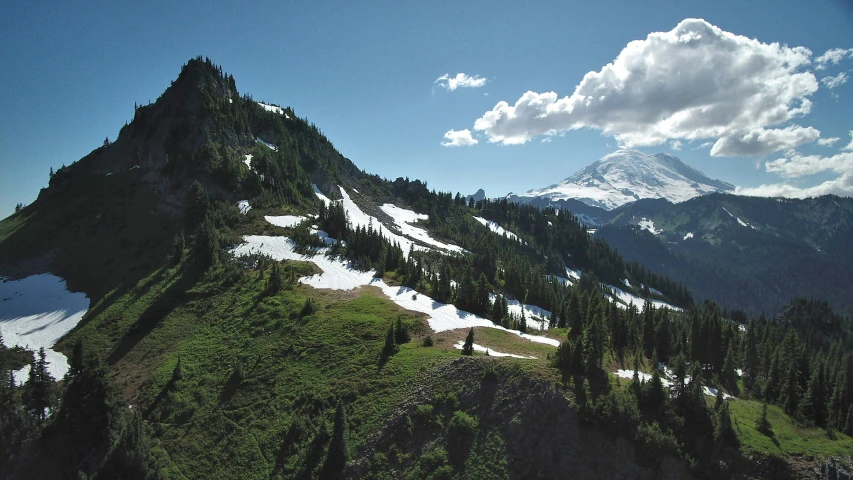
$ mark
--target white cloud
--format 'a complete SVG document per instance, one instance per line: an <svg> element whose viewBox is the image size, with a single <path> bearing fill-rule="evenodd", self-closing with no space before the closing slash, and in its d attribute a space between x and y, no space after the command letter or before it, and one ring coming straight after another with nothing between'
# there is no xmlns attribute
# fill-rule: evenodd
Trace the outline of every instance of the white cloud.
<svg viewBox="0 0 853 480"><path fill-rule="evenodd" d="M850 143L841 149L841 150L846 151L853 151L853 130L850 131L851 139Z"/></svg>
<svg viewBox="0 0 853 480"><path fill-rule="evenodd" d="M842 152L831 156L811 155L803 155L792 151L782 158L767 162L765 166L767 171L777 173L788 178L793 178L806 176L826 171L831 171L840 174L853 172L853 152Z"/></svg>
<svg viewBox="0 0 853 480"><path fill-rule="evenodd" d="M501 101L475 121L474 129L485 133L491 143L522 144L536 136L586 127L600 130L626 147L659 145L671 140L727 139L716 151L733 155L746 137L748 149L766 153L772 147L756 145L762 139L774 140L783 147L814 136L811 130L799 126L784 128L780 133L763 128L787 122L810 111L812 103L809 98L818 88L818 82L813 73L801 70L810 64L811 51L806 48L764 43L724 31L700 19L685 19L669 32L650 33L645 40L631 41L615 59L600 70L587 73L570 96L559 98L555 92L540 93L528 91L513 104Z"/></svg>
<svg viewBox="0 0 853 480"><path fill-rule="evenodd" d="M841 196L853 196L853 173L847 172L836 178L822 183L812 187L801 188L789 183L767 184L752 188L748 188L736 187L734 194L740 195L770 197L781 197L802 198L833 194Z"/></svg>
<svg viewBox="0 0 853 480"><path fill-rule="evenodd" d="M486 78L479 77L479 75L470 76L463 73L459 73L454 77L450 77L449 74L444 74L433 82L449 91L453 91L459 88L475 88L484 86L488 82Z"/></svg>
<svg viewBox="0 0 853 480"><path fill-rule="evenodd" d="M671 142L670 143L670 149L674 151L680 151L683 145L682 142L678 141L679 140L675 140Z"/></svg>
<svg viewBox="0 0 853 480"><path fill-rule="evenodd" d="M712 147L714 143L715 142L704 142L702 143L696 148L694 150L702 149Z"/></svg>
<svg viewBox="0 0 853 480"><path fill-rule="evenodd" d="M449 147L470 146L478 143L478 140L472 137L470 130L466 129L458 131L452 129L444 134L445 141L440 142L442 146Z"/></svg>
<svg viewBox="0 0 853 480"><path fill-rule="evenodd" d="M798 125L792 125L783 129L770 129L758 128L746 133L723 137L716 141L709 153L713 156L743 156L762 157L780 150L790 150L803 144L812 142L820 138L820 132L811 126L805 128Z"/></svg>
<svg viewBox="0 0 853 480"><path fill-rule="evenodd" d="M833 145L838 141L841 139L837 137L831 137L833 138L828 138L818 139L817 141L817 145L821 146L825 146L829 147Z"/></svg>
<svg viewBox="0 0 853 480"><path fill-rule="evenodd" d="M827 76L821 79L821 83L826 87L830 89L833 89L845 83L848 79L846 73L842 72L835 76Z"/></svg>
<svg viewBox="0 0 853 480"><path fill-rule="evenodd" d="M824 70L828 64L837 64L847 56L853 57L853 48L849 49L835 48L826 51L824 54L815 58L816 70Z"/></svg>

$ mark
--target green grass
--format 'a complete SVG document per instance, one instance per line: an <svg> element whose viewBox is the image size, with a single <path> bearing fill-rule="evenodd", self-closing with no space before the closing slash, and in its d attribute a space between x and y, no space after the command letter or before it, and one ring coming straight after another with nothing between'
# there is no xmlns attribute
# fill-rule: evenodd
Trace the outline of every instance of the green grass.
<svg viewBox="0 0 853 480"><path fill-rule="evenodd" d="M853 439L836 431L834 435L835 439L830 438L824 429L799 426L777 406L769 405L767 416L774 436L768 437L756 430L756 422L761 416L763 404L759 402L746 400L729 401L732 423L741 443L741 450L749 454L783 457L791 456L796 457L804 456L821 457L848 455L853 451Z"/></svg>
<svg viewBox="0 0 853 480"><path fill-rule="evenodd" d="M357 292L320 291L302 285L272 297L262 296L266 281L252 271L236 281L223 269L196 282L179 268L163 269L140 281L138 285L114 299L112 294L94 306L91 315L58 346L67 352L78 337L83 339L85 352L96 354L110 364L127 400L154 425L156 451L163 467L188 478L207 477L206 472L216 472L224 478L269 478L276 467L292 474L309 467L312 433L324 422L330 423L336 401L344 402L349 420L350 447L354 453L369 434L375 433L413 383L425 381L423 372L438 364L459 358L459 352L422 347L413 340L383 364L379 355L387 326L400 315L414 328L422 322L421 316L401 309L372 288ZM176 391L168 385L179 356L183 374ZM313 315L301 317L300 312L308 297L317 307ZM233 372L242 363L244 379L239 382Z"/></svg>

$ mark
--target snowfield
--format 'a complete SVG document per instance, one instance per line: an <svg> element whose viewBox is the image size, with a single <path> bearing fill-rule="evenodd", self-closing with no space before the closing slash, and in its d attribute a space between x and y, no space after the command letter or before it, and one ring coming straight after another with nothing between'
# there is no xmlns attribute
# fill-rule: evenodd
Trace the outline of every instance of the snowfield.
<svg viewBox="0 0 853 480"><path fill-rule="evenodd" d="M251 170L251 160L253 156L252 154L246 154L245 157L244 162Z"/></svg>
<svg viewBox="0 0 853 480"><path fill-rule="evenodd" d="M687 239L694 238L694 234L692 232L688 232L684 237L683 240L686 241Z"/></svg>
<svg viewBox="0 0 853 480"><path fill-rule="evenodd" d="M277 260L293 260L314 262L324 273L301 278L299 282L317 288L341 290L349 290L368 285L376 286L393 302L406 309L426 314L431 329L437 333L448 330L480 326L503 330L534 342L551 345L555 347L559 346L559 340L534 335L524 334L495 325L492 321L458 309L452 305L440 303L408 287L389 286L383 281L374 277L375 271L363 272L356 270L350 262L325 256L327 249L316 249L317 254L313 256L302 255L295 251L295 243L287 237L279 237L251 235L242 237L245 243L233 249L231 253L238 256L259 253L263 253Z"/></svg>
<svg viewBox="0 0 853 480"><path fill-rule="evenodd" d="M645 302L646 301L642 298L624 291L616 287L608 285L605 285L606 288L610 288L613 292L613 297L624 302L624 305L617 302L617 307L624 309L629 305L633 303L638 309L642 308ZM682 309L667 303L657 300L651 300L651 304L656 308L661 308L665 307L674 311L682 311Z"/></svg>
<svg viewBox="0 0 853 480"><path fill-rule="evenodd" d="M481 217L476 216L472 217L478 222L490 229L493 232L506 237L513 240L520 241L517 235L512 232L505 229L495 222L493 221L487 220Z"/></svg>
<svg viewBox="0 0 853 480"><path fill-rule="evenodd" d="M312 184L312 186L317 197L328 207L331 203L332 201L322 193L319 189L316 184Z"/></svg>
<svg viewBox="0 0 853 480"><path fill-rule="evenodd" d="M522 315L522 305L527 328L542 331L547 329L551 312L535 305L521 304L518 300L505 298L507 304L509 313L520 319ZM490 303L494 304L496 296L490 293Z"/></svg>
<svg viewBox="0 0 853 480"><path fill-rule="evenodd" d="M45 347L48 372L57 380L62 379L70 368L65 356L51 349L60 339L77 325L89 309L90 301L83 293L72 293L67 290L65 282L62 278L49 274L30 276L20 280L4 280L0 285L0 331L7 347L20 346L37 354L40 347ZM30 367L26 366L13 374L18 385L27 381Z"/></svg>
<svg viewBox="0 0 853 480"><path fill-rule="evenodd" d="M487 353L491 356L498 357L508 357L524 359L536 359L536 357L511 354L503 353L492 350L488 348L475 343L473 343L473 350L479 352L483 353ZM464 341L460 339L454 346L455 349L462 350L464 345Z"/></svg>
<svg viewBox="0 0 853 480"><path fill-rule="evenodd" d="M280 114L280 115L284 115L286 119L290 118L281 107L265 104L261 102L257 102L264 110Z"/></svg>
<svg viewBox="0 0 853 480"><path fill-rule="evenodd" d="M251 208L252 208L248 200L240 200L237 205L242 215L246 215Z"/></svg>
<svg viewBox="0 0 853 480"><path fill-rule="evenodd" d="M308 217L293 215L283 215L281 216L265 216L264 219L270 224L284 228L291 228L306 220Z"/></svg>
<svg viewBox="0 0 853 480"><path fill-rule="evenodd" d="M277 151L277 147L275 145L268 143L264 141L258 137L256 137L256 141L266 146L274 151Z"/></svg>
<svg viewBox="0 0 853 480"><path fill-rule="evenodd" d="M385 204L380 207L381 210L392 218L395 224L402 234L423 243L431 245L444 250L459 253L465 250L458 246L441 242L432 238L427 231L422 228L412 225L420 220L428 220L429 216L425 214L419 214L411 210L406 209L390 204Z"/></svg>

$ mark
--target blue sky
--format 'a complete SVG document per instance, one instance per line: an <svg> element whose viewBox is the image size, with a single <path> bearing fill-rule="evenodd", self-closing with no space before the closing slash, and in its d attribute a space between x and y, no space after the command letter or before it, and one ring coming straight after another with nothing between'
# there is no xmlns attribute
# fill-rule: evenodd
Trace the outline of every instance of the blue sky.
<svg viewBox="0 0 853 480"><path fill-rule="evenodd" d="M88 2L85 8L67 2L49 7L37 2L4 2L0 8L0 218L9 215L17 202L31 203L47 181L49 169L72 163L117 134L120 127L133 116L133 104L156 100L189 58L204 54L235 76L238 89L260 100L289 106L318 125L342 153L366 171L390 178L404 176L426 180L432 188L469 193L483 187L491 197L553 184L623 144L649 152L669 151L709 175L746 188L745 193L800 195L828 191L845 193L853 168L853 154L843 148L851 142L853 99L853 50L816 60L830 49L853 49L853 7L849 1L805 2L782 0L767 2L460 2L137 2ZM625 66L653 57L656 63L621 79L601 73L619 57ZM443 74L485 79L484 86L449 90L434 82ZM583 81L586 89L607 93L607 100L583 108L574 91ZM446 133L467 130L477 145L442 147ZM677 49L692 39L715 61L701 62ZM718 102L710 112L688 118L676 115L705 102ZM731 64L737 78L724 78ZM662 65L674 76L660 78ZM708 25L682 21L703 18Z"/></svg>

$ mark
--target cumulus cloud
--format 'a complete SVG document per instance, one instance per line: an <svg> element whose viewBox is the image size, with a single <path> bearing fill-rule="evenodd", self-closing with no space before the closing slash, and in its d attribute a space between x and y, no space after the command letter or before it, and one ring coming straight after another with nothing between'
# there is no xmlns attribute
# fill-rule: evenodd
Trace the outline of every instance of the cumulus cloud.
<svg viewBox="0 0 853 480"><path fill-rule="evenodd" d="M488 82L486 78L479 77L479 75L470 76L464 73L459 73L454 77L449 76L449 74L445 74L437 78L434 82L435 83L449 91L453 91L459 88L475 88L484 86Z"/></svg>
<svg viewBox="0 0 853 480"><path fill-rule="evenodd" d="M842 72L835 76L828 76L821 79L821 83L826 87L830 89L833 89L843 84L848 80L848 76L843 72Z"/></svg>
<svg viewBox="0 0 853 480"><path fill-rule="evenodd" d="M837 178L829 180L817 185L810 187L799 187L789 183L765 184L758 187L747 188L737 187L734 193L740 195L770 197L779 197L802 198L833 194L841 196L853 196L853 174L848 172L843 174Z"/></svg>
<svg viewBox="0 0 853 480"><path fill-rule="evenodd" d="M449 147L470 146L478 143L477 139L473 138L469 129L460 130L458 131L452 129L444 134L445 141L440 142L442 146Z"/></svg>
<svg viewBox="0 0 853 480"><path fill-rule="evenodd" d="M776 43L768 44L724 31L700 19L685 19L669 32L650 33L645 40L631 41L615 59L600 70L587 73L570 96L560 97L554 92L526 92L513 104L501 101L475 121L474 129L487 135L490 142L505 144L523 144L535 136L581 128L597 129L627 147L660 145L673 140L726 139L716 150L717 154L735 155L739 148L764 154L775 146L788 147L807 138L815 139L816 130L797 126L775 131L765 127L782 124L810 112L812 104L809 98L819 87L814 73L802 70L811 63L811 51L803 47L790 47ZM757 146L762 139L775 143L771 146Z"/></svg>
<svg viewBox="0 0 853 480"><path fill-rule="evenodd" d="M820 132L812 127L802 127L798 125L792 125L783 129L770 129L758 128L746 133L723 137L716 141L709 153L713 156L743 156L762 157L777 151L793 149L803 144L812 142L820 138Z"/></svg>
<svg viewBox="0 0 853 480"><path fill-rule="evenodd" d="M671 142L670 143L670 149L674 151L680 151L683 145L682 142L678 141L679 140L675 140Z"/></svg>
<svg viewBox="0 0 853 480"><path fill-rule="evenodd" d="M853 151L853 130L850 131L851 139L850 143L841 149L841 150L846 151Z"/></svg>
<svg viewBox="0 0 853 480"><path fill-rule="evenodd" d="M785 177L792 178L801 177L827 171L832 171L839 174L843 174L849 172L853 172L853 152L841 152L831 156L811 155L805 155L795 152L790 152L783 158L777 159L766 163L765 167L767 171L777 173Z"/></svg>
<svg viewBox="0 0 853 480"><path fill-rule="evenodd" d="M830 138L825 138L817 140L817 145L830 147L840 140L841 139L837 137L834 137Z"/></svg>
<svg viewBox="0 0 853 480"><path fill-rule="evenodd" d="M824 70L828 65L832 64L834 65L839 63L846 57L853 57L853 48L849 49L835 48L826 51L824 54L815 58L816 70Z"/></svg>

